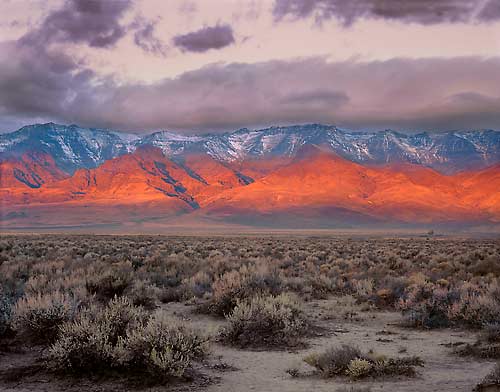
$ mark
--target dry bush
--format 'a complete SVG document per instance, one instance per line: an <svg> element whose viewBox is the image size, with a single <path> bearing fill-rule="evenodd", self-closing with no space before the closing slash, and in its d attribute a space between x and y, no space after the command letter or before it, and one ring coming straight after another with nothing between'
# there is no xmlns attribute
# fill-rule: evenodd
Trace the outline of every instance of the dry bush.
<svg viewBox="0 0 500 392"><path fill-rule="evenodd" d="M496 321L498 322L486 324L484 330L483 334L483 338L486 342L491 343L500 343L500 320Z"/></svg>
<svg viewBox="0 0 500 392"><path fill-rule="evenodd" d="M182 376L193 360L205 355L207 339L200 336L178 321L174 321L159 314L149 317L141 307L135 307L127 297L113 299L103 309L93 308L83 311L77 319L62 326L60 338L50 348L48 359L50 368L73 373L92 371L104 372L112 370L128 373L141 373L146 372L156 377Z"/></svg>
<svg viewBox="0 0 500 392"><path fill-rule="evenodd" d="M159 296L159 300L163 303L178 302L182 301L185 296L185 293L182 287L163 287L160 291Z"/></svg>
<svg viewBox="0 0 500 392"><path fill-rule="evenodd" d="M340 347L332 347L321 353L313 353L304 358L304 362L313 367L324 377L333 377L343 375L345 375L351 361L362 357L360 349L349 345L343 345Z"/></svg>
<svg viewBox="0 0 500 392"><path fill-rule="evenodd" d="M469 283L464 283L455 287L445 287L441 284L426 283L421 286L411 286L407 298L399 300L399 308L402 310L408 324L417 327L436 328L454 326L458 326L474 328L480 328L487 324L492 323L500 319L500 290L496 281L483 287Z"/></svg>
<svg viewBox="0 0 500 392"><path fill-rule="evenodd" d="M199 298L203 297L212 290L212 285L213 281L210 275L205 271L198 271L192 276L183 280L183 283L185 291L185 296L193 296Z"/></svg>
<svg viewBox="0 0 500 392"><path fill-rule="evenodd" d="M50 366L56 369L71 371L94 370L105 369L110 366L114 366L114 351L120 339L124 338L130 328L137 328L146 320L146 315L141 308L133 306L127 297L112 299L107 306L101 309L96 307L89 308L82 311L76 320L68 322L61 326L61 333L59 339L50 347L49 358Z"/></svg>
<svg viewBox="0 0 500 392"><path fill-rule="evenodd" d="M18 333L31 341L38 343L45 343L53 341L58 335L60 326L65 322L73 318L77 308L77 304L74 299L63 293L55 292L47 294L28 295L18 300L14 307L12 321L13 328Z"/></svg>
<svg viewBox="0 0 500 392"><path fill-rule="evenodd" d="M141 306L146 309L151 310L155 309L157 305L157 301L159 298L161 290L155 286L146 281L140 280L136 280L130 288L126 293L126 296L131 299L132 303L137 306Z"/></svg>
<svg viewBox="0 0 500 392"><path fill-rule="evenodd" d="M484 259L479 261L470 268L470 270L474 275L485 276L489 274L493 274L497 277L500 277L500 260L497 255L496 257L490 256Z"/></svg>
<svg viewBox="0 0 500 392"><path fill-rule="evenodd" d="M417 373L416 372L415 367L423 367L424 363L422 359L418 357L414 356L415 357L401 358L392 358L381 360L376 360L372 363L374 364L372 370L368 376L376 377L393 376L415 377Z"/></svg>
<svg viewBox="0 0 500 392"><path fill-rule="evenodd" d="M1 285L0 288L0 339L4 336L10 328L11 318L11 309L12 307L11 300L8 296L4 294Z"/></svg>
<svg viewBox="0 0 500 392"><path fill-rule="evenodd" d="M118 363L132 369L142 369L155 377L182 376L191 365L192 360L199 359L206 355L208 347L208 339L196 332L179 321L158 313L151 318L143 327L130 330L125 338L121 340L116 352Z"/></svg>
<svg viewBox="0 0 500 392"><path fill-rule="evenodd" d="M348 345L343 345L340 347L333 347L328 349L322 353L313 353L304 358L305 362L316 369L321 376L329 378L340 376L347 376L354 380L370 377L399 376L414 377L416 374L415 366L423 366L423 362L419 357L399 358L389 358L371 353L367 354L363 354L359 348Z"/></svg>
<svg viewBox="0 0 500 392"><path fill-rule="evenodd" d="M126 263L122 263L112 266L109 269L105 270L103 274L96 274L89 277L86 283L86 289L91 294L95 294L97 298L106 301L118 296L122 296L126 289L130 287L133 281L133 269L131 265Z"/></svg>
<svg viewBox="0 0 500 392"><path fill-rule="evenodd" d="M227 343L243 347L252 346L260 346L264 347L297 345L306 332L307 324L300 303L291 294L281 294L277 296L257 296L251 299L239 302L231 314L227 316L228 325L222 328L219 335L221 340Z"/></svg>
<svg viewBox="0 0 500 392"><path fill-rule="evenodd" d="M438 238L390 238L378 239L318 237L191 237L58 235L4 235L0 240L0 284L9 303L21 298L62 293L89 308L97 301L103 305L116 295L129 296L133 303L153 310L158 299L163 302L193 300L196 304L204 303L200 310L219 316L230 314L238 303L257 296L277 295L285 291L295 292L306 301L312 298L326 298L331 295L351 295L357 300L357 305L402 310L412 326L429 328L449 326L456 327L480 328L499 319L500 291L497 284L499 263L500 240L469 240ZM4 311L3 319L8 318L8 312Z"/></svg>
<svg viewBox="0 0 500 392"><path fill-rule="evenodd" d="M464 284L460 290L460 299L453 304L449 311L449 316L453 323L460 325L479 328L485 325L500 321L500 290L497 280L493 283L489 284L482 288L469 284Z"/></svg>
<svg viewBox="0 0 500 392"><path fill-rule="evenodd" d="M461 356L467 356L490 359L500 359L500 322L489 324L487 324L475 343L462 346L456 348L455 353Z"/></svg>
<svg viewBox="0 0 500 392"><path fill-rule="evenodd" d="M270 271L266 266L258 266L255 268L250 268L243 266L238 270L234 270L226 272L213 282L212 289L213 293L211 301L207 304L200 306L199 311L219 316L225 316L231 313L240 301L251 298L258 295L276 295L282 293L282 283L280 278L276 271Z"/></svg>
<svg viewBox="0 0 500 392"><path fill-rule="evenodd" d="M449 317L449 310L454 302L459 298L458 292L437 287L429 283L427 283L422 286L411 286L408 295L405 299L400 299L399 307L402 311L407 325L416 327L437 328L449 327L451 324Z"/></svg>
<svg viewBox="0 0 500 392"><path fill-rule="evenodd" d="M369 376L373 372L374 364L366 359L360 358L353 358L349 363L346 370L345 369L345 374L354 380L365 378Z"/></svg>

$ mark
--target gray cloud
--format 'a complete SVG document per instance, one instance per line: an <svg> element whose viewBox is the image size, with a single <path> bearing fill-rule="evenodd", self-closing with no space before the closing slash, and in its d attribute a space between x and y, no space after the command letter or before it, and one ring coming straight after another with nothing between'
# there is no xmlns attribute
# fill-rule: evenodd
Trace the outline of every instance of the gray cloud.
<svg viewBox="0 0 500 392"><path fill-rule="evenodd" d="M288 17L296 19L313 16L318 23L333 18L338 20L345 26L350 26L359 19L368 18L395 20L426 25L448 22L453 23L459 22L470 23L495 21L500 19L500 2L496 0L275 0L273 11L274 17L278 20Z"/></svg>
<svg viewBox="0 0 500 392"><path fill-rule="evenodd" d="M285 61L272 61L253 64L214 64L151 84L137 83L119 84L110 77L100 79L83 63L67 55L56 45L39 45L24 37L17 41L0 43L0 127L8 131L15 121L34 122L41 119L92 126L132 130L170 129L190 131L223 131L245 126L315 122L333 123L350 128L448 129L453 128L500 128L500 95L497 90L500 80L500 58L483 59L475 57L444 59L396 59L385 61L364 62L350 61L331 63L322 57Z"/></svg>
<svg viewBox="0 0 500 392"><path fill-rule="evenodd" d="M240 127L311 122L324 122L352 128L392 128L413 130L426 129L500 128L500 97L495 88L500 82L500 58L484 59L471 57L448 59L399 59L375 62L357 62L353 61L330 63L319 57L293 61L274 61L255 64L215 64L149 85L139 84L117 85L110 79L102 80L97 84L83 71L76 77L67 75L65 82L49 79L41 73L15 73L8 76L17 78L12 84L26 86L13 95L4 94L0 103L6 113L26 117L28 113L89 126L102 126L123 129L141 129L146 130L162 128L190 131L222 131ZM4 80L4 66L2 61L0 68L0 79Z"/></svg>
<svg viewBox="0 0 500 392"><path fill-rule="evenodd" d="M98 2L73 0L65 3L62 9L54 11L34 30L18 40L0 43L0 130L12 130L13 124L50 120L91 126L146 130L162 128L190 131L224 131L240 127L311 122L324 122L352 128L448 129L453 128L500 128L500 57L486 59L475 57L444 59L398 59L368 62L351 61L331 63L322 58L262 62L254 64L214 64L151 84L137 83L119 84L110 77L100 78L81 61L64 53L64 45L52 45L59 42L78 43L105 47L117 42L123 31L120 21L130 2L114 2ZM177 44L185 50L200 51L222 47L235 41L230 26L215 26L177 37ZM163 54L164 47L154 37L154 22L142 21L129 27L134 30L136 43L148 52ZM316 9L318 1L300 2L294 15L312 15ZM491 2L474 12L483 19L493 18L500 13ZM88 21L87 32L83 27L89 15L97 16L98 21ZM77 24L70 26L61 21L65 15ZM108 15L106 27L101 14Z"/></svg>
<svg viewBox="0 0 500 392"><path fill-rule="evenodd" d="M0 111L1 115L42 116L58 116L71 102L75 95L84 91L90 87L90 80L94 76L91 70L82 68L74 59L59 51L53 51L40 47L34 47L14 42L0 43Z"/></svg>
<svg viewBox="0 0 500 392"><path fill-rule="evenodd" d="M204 52L213 49L220 49L234 43L235 41L232 28L230 25L218 25L210 27L205 27L196 31L181 35L178 35L173 38L173 43L183 51L198 52Z"/></svg>
<svg viewBox="0 0 500 392"><path fill-rule="evenodd" d="M130 0L110 1L105 2L90 0L67 0L60 9L53 11L35 28L17 40L0 42L0 111L2 128L10 130L14 124L55 119L68 119L67 112L76 113L75 102L88 102L88 106L97 105L96 101L91 99L93 92L104 87L115 88L116 84L109 78L99 79L94 72L86 66L85 62L65 53L64 47L55 43L85 43L90 46L105 47L113 45L125 32L124 27L118 22L131 4ZM136 30L138 43L145 51L163 51L154 40L150 26L145 20L140 25L128 27Z"/></svg>
<svg viewBox="0 0 500 392"><path fill-rule="evenodd" d="M154 35L156 23L154 21L136 20L131 26L137 30L134 33L134 40L135 44L141 48L146 52L156 55L165 57L167 54L168 48L166 44L159 39Z"/></svg>
<svg viewBox="0 0 500 392"><path fill-rule="evenodd" d="M490 0L480 11L478 14L478 19L485 21L496 21L500 20L500 2L498 1Z"/></svg>
<svg viewBox="0 0 500 392"><path fill-rule="evenodd" d="M295 105L309 105L316 104L324 106L332 107L336 107L345 104L349 102L349 98L345 92L338 91L326 89L316 89L318 90L304 91L300 92L291 94L285 97L281 102L290 104Z"/></svg>
<svg viewBox="0 0 500 392"><path fill-rule="evenodd" d="M39 27L26 35L22 40L27 44L45 44L53 42L84 43L92 47L111 47L121 38L126 34L126 28L119 22L126 11L131 7L131 0L111 0L107 1L95 0L67 0L61 8L52 12L47 16Z"/></svg>
<svg viewBox="0 0 500 392"><path fill-rule="evenodd" d="M156 22L139 17L132 23L128 25L121 24L121 20L125 14L132 6L132 0L66 0L61 8L53 11L45 18L41 24L23 37L19 42L27 46L34 46L49 45L53 43L86 44L91 47L108 48L113 46L130 31L134 31L134 43L145 51L156 55L165 56L167 51L167 46L154 35Z"/></svg>

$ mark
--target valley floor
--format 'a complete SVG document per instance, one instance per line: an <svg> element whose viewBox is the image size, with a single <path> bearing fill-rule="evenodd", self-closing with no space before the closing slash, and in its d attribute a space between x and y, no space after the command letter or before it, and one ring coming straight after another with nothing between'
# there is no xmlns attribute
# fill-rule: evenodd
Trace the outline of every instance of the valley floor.
<svg viewBox="0 0 500 392"><path fill-rule="evenodd" d="M171 385L146 387L132 384L128 381L81 378L74 379L56 378L40 369L37 355L16 352L0 354L0 392L19 392L38 391L43 392L62 391L109 392L117 390L144 391L190 391L197 390L209 392L255 392L350 391L357 391L349 388L366 388L366 390L391 392L470 391L494 368L494 362L458 357L452 353L452 346L474 342L475 334L468 331L447 329L439 330L417 330L401 327L401 313L374 311L353 311L352 303L342 298L333 298L326 300L315 300L307 304L307 315L324 329L323 335L308 339L306 348L290 350L238 349L216 344L212 346L210 359L196 370L204 376L194 384L182 383ZM342 344L352 344L367 350L372 349L378 353L393 356L405 356L418 355L425 361L425 367L419 369L417 378L394 378L353 382L348 379L325 379L311 373L312 369L301 360L308 354L332 346L337 346ZM177 302L161 306L164 310L191 323L207 333L214 332L226 321L194 313L192 307ZM302 374L298 377L291 377L286 371L296 367ZM349 320L337 316L345 312L355 312Z"/></svg>
<svg viewBox="0 0 500 392"><path fill-rule="evenodd" d="M495 370L500 357L500 241L496 238L474 238L408 233L396 237L386 233L347 232L341 235L326 231L304 231L301 235L288 231L268 233L254 232L204 236L202 232L188 236L121 235L4 234L0 236L0 392L109 392L118 390L140 392L305 392L422 392L499 391L500 370ZM304 360L347 345L360 351L343 362L340 356L327 357L326 363ZM179 354L166 369L150 366L159 348ZM359 360L373 370L354 377L350 369ZM409 372L390 364L414 358ZM189 358L179 374L173 371L183 358ZM177 348L174 334L189 348ZM487 379L487 388L474 389ZM194 355L198 343L204 348Z"/></svg>

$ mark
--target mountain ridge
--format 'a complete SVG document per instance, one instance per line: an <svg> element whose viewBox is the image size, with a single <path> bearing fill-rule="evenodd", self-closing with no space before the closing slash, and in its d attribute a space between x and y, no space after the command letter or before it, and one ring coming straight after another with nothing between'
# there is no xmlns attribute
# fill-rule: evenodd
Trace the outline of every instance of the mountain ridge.
<svg viewBox="0 0 500 392"><path fill-rule="evenodd" d="M409 163L399 165L368 166L350 161L321 146L305 145L289 160L276 162L271 161L267 167L254 168L251 161L244 166L232 167L204 154L185 154L181 165L157 147L143 146L135 151L109 160L94 169L78 169L73 175L64 175L55 169L50 156L40 154L34 159L41 186L29 186L15 177L15 171L10 172L12 161L0 163L2 175L0 221L4 227L20 225L27 227L31 224L69 224L122 223L130 221L148 221L160 219L176 219L180 216L190 215L198 219L251 224L294 225L301 221L313 226L315 222L323 226L343 224L443 224L500 223L500 165L481 170L451 175L444 175L431 168ZM22 163L26 169L33 167L28 154ZM255 162L261 165L267 162L263 159ZM242 175L252 180L243 182Z"/></svg>
<svg viewBox="0 0 500 392"><path fill-rule="evenodd" d="M115 225L174 223L183 217L190 217L192 221L292 227L303 225L310 227L335 227L339 225L443 225L500 224L500 145L499 132L493 131L407 135L392 131L371 134L347 133L334 127L317 124L256 130L243 129L221 135L185 136L163 131L141 136L129 134L121 135L115 131L49 124L41 126L31 126L0 138L0 226L5 228L38 226Z"/></svg>
<svg viewBox="0 0 500 392"><path fill-rule="evenodd" d="M107 160L135 151L139 147L147 145L158 147L168 156L182 156L186 154L207 154L219 161L230 163L265 157L292 157L302 145L312 144L327 146L330 150L351 161L364 164L386 164L392 162L408 162L431 167L445 174L452 174L460 171L481 169L500 162L500 132L493 130L454 131L442 132L424 132L408 134L391 130L373 132L345 131L333 125L312 124L285 126L275 126L257 130L245 128L220 134L184 135L168 131L160 131L142 135L127 133L112 130L46 123L26 126L14 132L0 135L0 160L34 151L47 153L53 157L58 167L70 174L80 168L95 168Z"/></svg>

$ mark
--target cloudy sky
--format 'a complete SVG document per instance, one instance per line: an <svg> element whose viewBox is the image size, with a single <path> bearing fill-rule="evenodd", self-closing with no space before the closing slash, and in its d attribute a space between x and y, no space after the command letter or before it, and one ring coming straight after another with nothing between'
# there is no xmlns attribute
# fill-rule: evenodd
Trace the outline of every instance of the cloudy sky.
<svg viewBox="0 0 500 392"><path fill-rule="evenodd" d="M352 129L441 130L475 128L500 128L500 0L14 0L0 0L0 132L12 131L25 124L49 121L139 131L166 129L189 133L218 132L247 127L314 122L329 123Z"/></svg>

